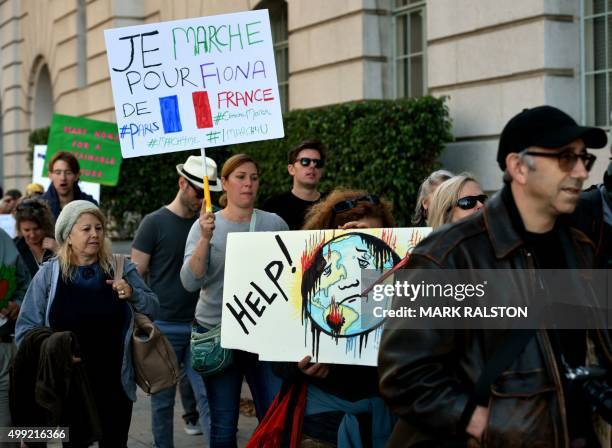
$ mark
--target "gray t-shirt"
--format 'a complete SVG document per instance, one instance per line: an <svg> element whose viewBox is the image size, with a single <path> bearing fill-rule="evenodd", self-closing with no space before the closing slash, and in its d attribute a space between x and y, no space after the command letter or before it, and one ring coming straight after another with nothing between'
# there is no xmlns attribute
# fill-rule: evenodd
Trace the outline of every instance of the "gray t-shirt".
<svg viewBox="0 0 612 448"><path fill-rule="evenodd" d="M196 291L200 288L200 296L196 308L196 320L202 326L210 329L217 325L221 322L225 260L227 234L233 232L249 232L250 222L243 223L228 221L221 216L221 212L216 212L215 217L215 227L209 248L208 264L206 274L203 278L197 279L187 264L201 234L199 223L195 222L190 230L186 245L183 266L180 274L183 285L188 291ZM284 220L275 214L256 209L256 222L255 231L284 231L289 229Z"/></svg>
<svg viewBox="0 0 612 448"><path fill-rule="evenodd" d="M177 322L191 322L194 317L198 294L194 292L188 292L183 286L180 279L180 270L182 266L185 242L196 217L190 218L183 218L175 214L165 206L145 216L137 231L132 245L135 249L151 255L149 266L149 287L157 294L160 304L160 310L157 316L157 320Z"/></svg>

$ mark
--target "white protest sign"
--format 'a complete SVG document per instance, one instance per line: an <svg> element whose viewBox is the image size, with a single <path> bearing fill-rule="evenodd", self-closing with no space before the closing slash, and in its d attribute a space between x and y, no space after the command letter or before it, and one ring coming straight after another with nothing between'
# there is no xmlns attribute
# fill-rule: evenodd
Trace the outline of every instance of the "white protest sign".
<svg viewBox="0 0 612 448"><path fill-rule="evenodd" d="M11 214L0 214L0 228L2 229L13 239L16 235L16 222L14 218Z"/></svg>
<svg viewBox="0 0 612 448"><path fill-rule="evenodd" d="M380 311L391 306L388 298L374 300L372 291L367 297L361 297L362 291L401 260L430 232L431 228L400 228L396 229L366 229L311 231L230 233L227 240L221 334L223 347L243 350L259 354L260 359L271 361L297 361L310 354L318 362L340 364L375 365L384 321ZM393 282L392 274L385 283Z"/></svg>
<svg viewBox="0 0 612 448"><path fill-rule="evenodd" d="M268 10L255 10L246 12L157 23L104 30L116 116L122 152L124 158L278 138L284 135Z"/></svg>
<svg viewBox="0 0 612 448"><path fill-rule="evenodd" d="M46 191L51 183L50 179L46 176L42 175L45 162L47 146L45 145L35 145L34 148L33 159L32 182L37 183L42 185ZM90 195L100 204L100 184L96 183L80 181L78 185L82 191Z"/></svg>

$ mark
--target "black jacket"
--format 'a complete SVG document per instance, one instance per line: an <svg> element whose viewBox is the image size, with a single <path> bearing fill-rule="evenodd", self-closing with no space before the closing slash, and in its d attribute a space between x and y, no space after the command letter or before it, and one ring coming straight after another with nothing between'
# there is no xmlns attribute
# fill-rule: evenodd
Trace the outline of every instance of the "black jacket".
<svg viewBox="0 0 612 448"><path fill-rule="evenodd" d="M27 333L17 352L10 370L10 407L13 424L20 426L70 426L70 442L74 444L89 444L101 438L101 429L100 422L87 374L82 364L72 362L72 357L78 350L74 334L70 332L54 332L48 328L36 328Z"/></svg>
<svg viewBox="0 0 612 448"><path fill-rule="evenodd" d="M464 427L472 413L472 389L488 360L504 338L501 330L400 330L396 319L391 319L384 331L379 352L379 369L381 393L391 408L400 418L388 446L414 446L423 441L433 441L435 446L464 446L468 442ZM488 422L483 438L483 446L532 446L565 447L569 445L563 386L550 339L546 331L539 329L518 358L514 360L491 387ZM418 272L417 268L440 269L534 269L534 261L523 240L512 224L509 208L499 193L488 201L485 207L470 218L442 228L428 237L413 251L407 269ZM567 264L571 268L592 269L594 262L594 247L581 231L559 224L559 234ZM537 294L537 286L526 275L507 280L515 285L501 285L495 292L502 296L522 291L525 296ZM600 347L605 347L606 362L611 361L607 334L598 331L594 335ZM507 303L512 303L512 297L508 297Z"/></svg>
<svg viewBox="0 0 612 448"><path fill-rule="evenodd" d="M50 208L55 219L57 219L61 211L59 197L55 188L51 182L46 192L38 199L47 201ZM82 192L80 188L76 182L73 187L74 191L74 200L85 200L91 202L97 206L99 205L92 196L86 193Z"/></svg>
<svg viewBox="0 0 612 448"><path fill-rule="evenodd" d="M35 258L23 237L16 237L14 240L16 246L23 260L29 271L32 279L40 267L39 266ZM47 249L45 249L43 253L42 263L50 259L54 256L53 252Z"/></svg>

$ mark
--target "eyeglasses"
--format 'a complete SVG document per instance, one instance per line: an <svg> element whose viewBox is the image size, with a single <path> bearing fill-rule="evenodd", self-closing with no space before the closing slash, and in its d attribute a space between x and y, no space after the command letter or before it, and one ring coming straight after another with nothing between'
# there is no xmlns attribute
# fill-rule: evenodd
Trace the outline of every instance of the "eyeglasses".
<svg viewBox="0 0 612 448"><path fill-rule="evenodd" d="M489 197L485 194L481 195L471 196L466 196L458 199L456 205L460 208L464 210L469 210L475 208L478 202L484 204Z"/></svg>
<svg viewBox="0 0 612 448"><path fill-rule="evenodd" d="M372 204L380 204L379 198L375 195L367 195L358 198L346 200L339 202L334 205L333 210L334 214L341 213L345 212L357 207L358 203L362 202L366 202Z"/></svg>
<svg viewBox="0 0 612 448"><path fill-rule="evenodd" d="M299 162L301 166L306 167L311 166L309 165L314 164L315 168L319 169L324 167L324 161L321 159L315 159L307 157L303 157L295 160L297 161L295 162Z"/></svg>
<svg viewBox="0 0 612 448"><path fill-rule="evenodd" d="M569 172L573 170L577 163L578 159L582 160L586 170L590 172L595 162L596 156L588 152L584 152L577 154L572 151L565 151L558 153L546 153L527 151L525 153L526 155L554 158L558 159L560 169L566 172Z"/></svg>
<svg viewBox="0 0 612 448"><path fill-rule="evenodd" d="M188 185L194 190L197 199L203 199L204 197L204 190L199 188L195 186L190 182L188 182Z"/></svg>

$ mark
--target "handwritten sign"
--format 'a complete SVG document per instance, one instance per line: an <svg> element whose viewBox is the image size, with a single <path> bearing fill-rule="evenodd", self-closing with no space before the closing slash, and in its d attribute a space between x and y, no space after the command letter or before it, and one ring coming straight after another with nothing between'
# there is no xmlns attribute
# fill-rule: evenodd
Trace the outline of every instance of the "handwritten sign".
<svg viewBox="0 0 612 448"><path fill-rule="evenodd" d="M272 361L297 361L309 354L319 362L342 364L375 365L382 331L385 321L382 310L390 308L390 298L380 299L373 290L364 298L361 293L395 265L430 232L431 228L402 228L398 229L374 229L241 233L229 233L227 242L221 334L223 347L239 349L259 354L260 359ZM385 284L394 281L391 274Z"/></svg>
<svg viewBox="0 0 612 448"><path fill-rule="evenodd" d="M122 152L124 157L132 157L277 138L284 136L268 10L253 11L105 30L105 38L113 93Z"/></svg>
<svg viewBox="0 0 612 448"><path fill-rule="evenodd" d="M47 145L34 145L33 159L32 182L42 185L46 192L51 182L50 178L42 175L44 169L46 158ZM100 194L101 188L99 183L79 181L79 186L82 191L90 195L100 204Z"/></svg>
<svg viewBox="0 0 612 448"><path fill-rule="evenodd" d="M54 114L51 123L46 156L50 161L54 154L60 151L66 151L72 153L77 159L81 168L80 179L89 182L113 186L117 185L122 161L117 125L113 123L99 121L81 117ZM42 175L46 176L48 172L48 166L44 163Z"/></svg>

